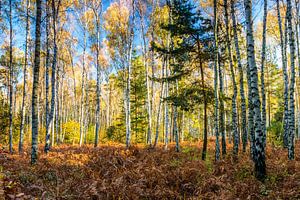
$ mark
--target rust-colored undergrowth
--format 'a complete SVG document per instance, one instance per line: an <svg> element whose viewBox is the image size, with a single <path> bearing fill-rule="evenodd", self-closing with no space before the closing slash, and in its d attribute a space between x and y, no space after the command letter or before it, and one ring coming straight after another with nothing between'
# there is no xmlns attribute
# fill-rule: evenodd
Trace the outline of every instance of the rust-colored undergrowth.
<svg viewBox="0 0 300 200"><path fill-rule="evenodd" d="M253 175L253 163L249 158L249 154L240 152L238 158L233 158L231 146L228 147L228 154L219 162L214 162L214 141L210 140L208 153L206 162L201 160L201 144L192 144L186 143L182 144L180 153L174 152L174 146L170 145L169 151L164 150L162 146L152 149L140 146L133 147L128 150L121 144L100 145L97 149L90 146L70 146L62 145L53 148L47 156L42 151L42 145L40 150L38 164L30 166L30 148L22 155L11 155L4 151L0 151L0 163L2 167L0 191L4 191L6 199L31 199L35 197L39 199L300 199L300 141L296 145L296 159L288 162L286 149L267 146L267 171L268 175L264 183L257 181Z"/></svg>

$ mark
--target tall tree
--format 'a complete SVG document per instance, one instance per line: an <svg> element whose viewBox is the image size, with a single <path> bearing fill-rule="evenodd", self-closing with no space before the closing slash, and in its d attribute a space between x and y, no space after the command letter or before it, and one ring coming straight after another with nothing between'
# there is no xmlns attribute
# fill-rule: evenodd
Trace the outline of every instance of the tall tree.
<svg viewBox="0 0 300 200"><path fill-rule="evenodd" d="M288 28L289 41L290 53L291 73L289 89L289 124L288 153L288 158L291 160L295 159L294 158L294 147L295 127L295 101L294 97L295 87L295 43L293 27L292 12L292 5L291 0L287 0L287 12L286 12L288 24L287 28Z"/></svg>
<svg viewBox="0 0 300 200"><path fill-rule="evenodd" d="M265 154L265 150L263 142L263 135L264 133L261 126L261 107L258 88L258 77L257 68L255 60L254 41L253 33L252 14L252 4L251 0L244 0L245 13L247 38L247 60L248 66L250 73L250 82L249 86L251 86L251 105L253 109L254 122L255 138L255 143L254 141L255 149L254 153L255 171L255 176L259 179L263 180L265 178L266 174Z"/></svg>
<svg viewBox="0 0 300 200"><path fill-rule="evenodd" d="M225 19L226 33L226 43L229 60L231 75L233 87L232 106L232 128L234 139L234 151L233 149L234 154L237 154L238 152L239 140L239 136L237 122L237 86L235 78L235 72L233 63L232 59L231 44L229 34L229 24L227 4L227 0L224 0Z"/></svg>
<svg viewBox="0 0 300 200"><path fill-rule="evenodd" d="M242 129L242 136L243 148L243 152L245 152L246 151L247 139L248 138L247 133L247 128L246 109L246 100L244 90L244 75L243 70L240 50L239 45L238 37L237 24L235 14L235 10L234 6L235 6L234 0L230 0L231 10L231 14L233 29L234 38L235 50L236 55L238 64L239 77L240 91L241 99L242 119L242 125L241 123Z"/></svg>
<svg viewBox="0 0 300 200"><path fill-rule="evenodd" d="M141 25L141 32L142 44L143 60L146 73L146 77L147 97L147 115L148 121L147 138L147 142L151 147L152 145L152 99L150 91L149 69L148 60L148 56L147 51L148 51L147 47L146 36L145 15L145 9L141 1L138 1L138 12L140 17Z"/></svg>
<svg viewBox="0 0 300 200"><path fill-rule="evenodd" d="M221 59L219 59L218 63L219 63L218 76L219 74L219 97L220 95L219 102L219 111L220 109L219 116L219 130L221 134L221 141L222 151L222 155L225 156L226 152L226 145L225 126L225 115L224 94L224 82L223 73L225 76L225 67L223 62L221 62ZM220 53L219 55L219 58L221 57Z"/></svg>
<svg viewBox="0 0 300 200"><path fill-rule="evenodd" d="M38 154L38 107L37 109L38 101L39 77L40 67L40 50L41 44L40 46L41 40L41 21L42 11L41 0L36 0L36 21L35 42L35 52L34 61L33 74L32 105L32 146L31 159L31 163L34 164L37 162Z"/></svg>
<svg viewBox="0 0 300 200"><path fill-rule="evenodd" d="M13 31L12 12L12 0L9 0L9 42L9 72L10 70L9 79L9 149L10 153L13 153L13 92L14 94L13 87L13 45Z"/></svg>
<svg viewBox="0 0 300 200"><path fill-rule="evenodd" d="M94 15L95 19L96 37L96 62L97 74L96 93L96 121L95 134L95 138L94 147L97 147L99 138L100 120L100 99L101 93L100 76L101 74L100 57L100 19L102 12L102 1L101 1L98 3L92 2L94 3L92 8Z"/></svg>
<svg viewBox="0 0 300 200"><path fill-rule="evenodd" d="M217 0L214 0L214 44L214 91L214 98L215 102L214 109L214 133L216 137L215 157L216 161L220 159L220 150L219 137L219 133L218 112L219 108L218 101L219 103L218 92L218 48L218 26L217 7Z"/></svg>
<svg viewBox="0 0 300 200"><path fill-rule="evenodd" d="M57 50L58 52L57 43L57 26L56 28L58 16L60 4L61 4L61 0L58 0L57 4L56 5L55 0L52 0L52 20L53 40L53 56L52 63L51 82L51 104L49 116L47 120L48 122L48 127L45 128L48 129L49 129L51 122L53 119L55 113L54 112L55 107L56 103L55 103L57 98L56 95L57 91L56 93L57 85L56 87L57 68L56 70L57 64ZM50 138L45 137L49 140L45 142L45 147L44 151L47 153L50 149Z"/></svg>
<svg viewBox="0 0 300 200"><path fill-rule="evenodd" d="M264 7L263 26L262 42L261 59L261 90L262 108L262 128L264 133L263 136L263 141L265 148L266 146L266 131L267 133L266 126L266 99L265 88L264 73L265 63L266 45L266 33L267 17L268 13L267 6L267 0L264 0Z"/></svg>
<svg viewBox="0 0 300 200"><path fill-rule="evenodd" d="M50 21L49 0L46 0L46 24L46 55L45 68L46 66L45 73L45 97L46 101L45 110L46 132L45 141L45 145L44 150L46 154L49 150L50 146L50 128L51 120L49 120L49 77L50 58L50 48L49 44L50 40Z"/></svg>
<svg viewBox="0 0 300 200"><path fill-rule="evenodd" d="M131 74L132 56L133 46L134 36L135 16L135 0L131 0L131 13L129 16L127 37L128 39L128 47L126 53L126 62L127 74L125 92L125 106L126 126L126 145L127 149L130 145L131 141L131 121L130 112L131 114L130 107L130 94L131 78Z"/></svg>
<svg viewBox="0 0 300 200"><path fill-rule="evenodd" d="M26 22L25 41L25 57L23 71L23 92L22 96L21 115L20 131L19 144L19 153L22 153L23 149L23 139L24 133L25 115L25 110L26 92L27 74L28 55L28 47L29 31L30 27L29 20L29 13L30 1L28 0L26 2Z"/></svg>
<svg viewBox="0 0 300 200"><path fill-rule="evenodd" d="M86 83L85 82L85 74L87 73L86 68L86 57L87 39L87 32L88 20L86 16L86 9L87 5L85 0L83 3L83 18L81 22L81 23L83 30L83 45L82 62L82 66L81 85L81 89L80 108L80 134L79 145L81 146L83 142L84 134L84 110L85 106L84 99L84 95L88 95L83 93L85 93L85 92L84 88Z"/></svg>

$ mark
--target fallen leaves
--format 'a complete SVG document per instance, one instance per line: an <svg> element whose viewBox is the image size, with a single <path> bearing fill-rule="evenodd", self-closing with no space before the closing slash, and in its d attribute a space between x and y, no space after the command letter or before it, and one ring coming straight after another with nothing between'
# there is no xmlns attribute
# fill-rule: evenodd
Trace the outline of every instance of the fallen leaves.
<svg viewBox="0 0 300 200"><path fill-rule="evenodd" d="M201 161L201 149L199 144L184 144L181 153L176 153L173 145L168 152L161 147L154 149L139 147L132 147L128 150L122 145L104 145L96 149L91 146L80 147L63 145L56 147L47 155L43 154L41 148L38 164L32 167L29 163L29 153L21 155L11 155L6 152L1 152L0 163L3 168L3 190L7 199L30 199L34 198L45 199L300 199L300 164L298 160L288 162L285 149L275 149L268 145L267 162L268 176L265 183L258 182L253 175L253 163L249 158L249 154L240 154L237 159L233 159L229 149L224 159L219 162L215 163L213 159L214 152L213 141L210 141L207 161ZM296 155L300 155L299 142L296 146Z"/></svg>

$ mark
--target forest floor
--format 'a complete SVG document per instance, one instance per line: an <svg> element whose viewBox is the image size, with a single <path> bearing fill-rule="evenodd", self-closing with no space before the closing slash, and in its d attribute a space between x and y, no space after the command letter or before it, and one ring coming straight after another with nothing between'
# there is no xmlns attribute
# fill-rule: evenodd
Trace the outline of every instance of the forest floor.
<svg viewBox="0 0 300 200"><path fill-rule="evenodd" d="M0 186L0 195L4 193L6 199L31 199L35 197L39 199L273 199L300 199L300 140L296 145L296 159L288 162L286 149L267 146L267 177L264 183L257 181L253 174L253 164L248 153L244 154L240 152L238 158L234 160L231 147L228 148L228 154L220 162L214 162L214 142L210 139L208 153L206 162L201 160L201 143L194 144L184 143L181 147L181 153L174 152L174 146L170 145L169 151L165 151L162 146L156 149L150 149L140 146L133 147L128 150L121 144L100 145L97 149L90 146L83 147L62 145L58 147L54 147L48 155L43 154L41 146L38 164L30 166L30 148L22 155L11 155L5 151L0 151L0 165L1 169Z"/></svg>

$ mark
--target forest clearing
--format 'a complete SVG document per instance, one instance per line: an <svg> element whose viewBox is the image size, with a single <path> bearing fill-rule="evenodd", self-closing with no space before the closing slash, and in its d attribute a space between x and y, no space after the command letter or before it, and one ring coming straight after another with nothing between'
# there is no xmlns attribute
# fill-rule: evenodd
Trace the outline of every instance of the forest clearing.
<svg viewBox="0 0 300 200"><path fill-rule="evenodd" d="M182 149L180 153L174 151L175 145L171 145L169 150L164 150L162 144L156 149L145 148L141 145L126 149L124 145L111 143L94 148L90 145L81 147L68 145L63 145L56 147L47 155L42 153L42 149L39 163L34 166L29 165L30 155L30 150L26 149L23 155L11 155L7 152L1 152L0 162L4 183L5 198L10 199L30 199L34 197L40 199L254 199L300 199L300 165L299 158L293 161L289 161L285 151L280 147L268 146L266 151L267 167L267 177L264 183L257 180L253 174L253 164L248 153L240 153L239 157L235 159L232 153L227 154L221 161L214 162L214 140L209 138L208 153L206 161L202 161L200 148L202 144L196 143L191 144L187 143L182 144ZM299 144L295 151L299 155L300 151Z"/></svg>

